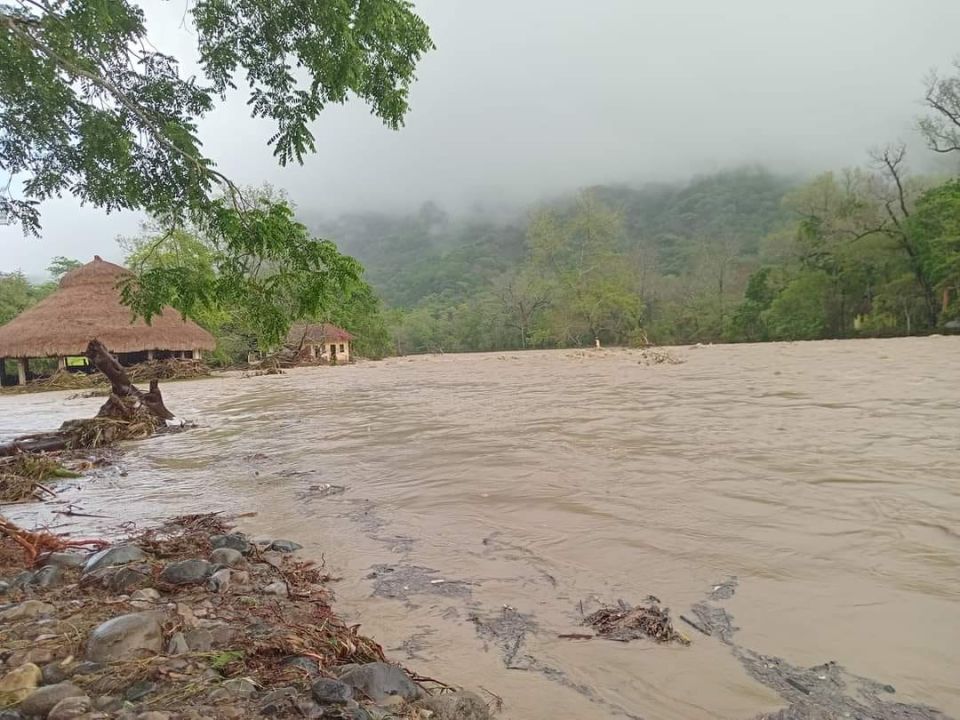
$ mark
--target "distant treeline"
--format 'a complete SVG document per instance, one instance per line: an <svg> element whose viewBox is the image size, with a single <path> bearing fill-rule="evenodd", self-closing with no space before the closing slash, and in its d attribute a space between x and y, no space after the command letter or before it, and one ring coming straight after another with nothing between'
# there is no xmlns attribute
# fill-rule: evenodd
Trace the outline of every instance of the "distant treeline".
<svg viewBox="0 0 960 720"><path fill-rule="evenodd" d="M364 263L367 279L385 301L391 347L382 352L446 352L589 345L598 337L603 344L729 342L907 335L934 331L960 315L960 182L952 179L908 176L901 147L878 152L870 168L824 174L804 182L756 167L702 176L682 185L599 186L531 210L514 222L452 219L430 203L413 215L354 214L314 228Z"/></svg>
<svg viewBox="0 0 960 720"><path fill-rule="evenodd" d="M588 346L598 339L604 344L733 342L908 335L935 332L960 316L960 180L907 175L902 148L879 151L871 168L823 174L805 182L754 167L722 172L674 185L598 186L529 210L512 221L456 220L429 203L413 215L353 214L313 228L365 265L365 280L347 302L332 302L324 319L344 325L358 336L358 352L371 358L391 354ZM226 306L193 316L219 338L219 349L212 359L224 364L241 361L260 344L240 313ZM54 283L32 284L20 273L0 274L0 325L52 291ZM192 258L197 273L211 273L207 245L198 236L184 233L170 241L177 259ZM123 242L130 262L151 248L148 236ZM78 262L57 257L49 269L56 279ZM166 255L153 253L151 262L162 266Z"/></svg>

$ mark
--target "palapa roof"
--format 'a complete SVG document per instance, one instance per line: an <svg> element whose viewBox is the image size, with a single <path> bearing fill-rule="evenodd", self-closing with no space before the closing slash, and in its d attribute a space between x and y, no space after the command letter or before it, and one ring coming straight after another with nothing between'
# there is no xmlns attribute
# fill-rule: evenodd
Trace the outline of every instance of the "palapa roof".
<svg viewBox="0 0 960 720"><path fill-rule="evenodd" d="M301 343L306 344L329 342L344 342L352 340L353 336L346 330L330 323L296 323L291 328L287 337L287 345L299 346Z"/></svg>
<svg viewBox="0 0 960 720"><path fill-rule="evenodd" d="M184 351L214 349L216 342L213 336L194 322L183 319L179 312L167 306L161 314L153 317L149 326L141 319L133 320L131 310L120 302L119 282L130 273L127 269L95 256L94 260L65 274L56 291L0 328L0 357L46 357L83 355L90 340L97 338L113 353L125 353L152 350Z"/></svg>

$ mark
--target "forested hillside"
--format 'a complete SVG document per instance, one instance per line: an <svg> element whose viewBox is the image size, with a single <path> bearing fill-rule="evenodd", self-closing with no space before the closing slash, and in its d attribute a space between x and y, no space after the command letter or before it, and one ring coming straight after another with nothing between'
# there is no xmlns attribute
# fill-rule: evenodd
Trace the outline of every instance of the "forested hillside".
<svg viewBox="0 0 960 720"><path fill-rule="evenodd" d="M957 185L937 178L908 177L902 149L894 148L878 155L873 166L801 180L752 167L695 178L686 185L600 186L532 208L509 221L455 220L431 204L406 217L367 214L347 216L316 228L365 265L368 279L387 304L395 352L462 351L593 344L595 337L608 344L716 342L906 334L933 330L957 314L954 286L958 280L956 230L960 209Z"/></svg>

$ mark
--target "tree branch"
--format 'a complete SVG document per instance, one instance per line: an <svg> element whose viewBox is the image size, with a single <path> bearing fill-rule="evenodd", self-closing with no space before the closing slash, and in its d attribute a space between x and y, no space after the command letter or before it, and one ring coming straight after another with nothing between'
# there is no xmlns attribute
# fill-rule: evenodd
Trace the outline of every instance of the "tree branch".
<svg viewBox="0 0 960 720"><path fill-rule="evenodd" d="M77 66L58 54L48 45L19 26L18 19L9 15L0 15L0 19L20 38L55 62L62 70L76 77L85 79L101 90L111 95L122 106L138 118L156 142L193 164L200 175L205 175L224 185L229 189L232 201L236 209L240 210L237 198L243 199L238 187L225 175L204 165L199 158L187 152L171 141L160 132L157 119L152 117L126 95L124 91L108 79ZM36 27L40 23L31 23Z"/></svg>

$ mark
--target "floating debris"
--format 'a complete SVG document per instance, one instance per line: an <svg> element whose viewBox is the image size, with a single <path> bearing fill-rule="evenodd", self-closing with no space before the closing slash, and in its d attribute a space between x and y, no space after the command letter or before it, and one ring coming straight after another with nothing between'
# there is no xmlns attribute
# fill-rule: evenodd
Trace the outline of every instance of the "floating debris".
<svg viewBox="0 0 960 720"><path fill-rule="evenodd" d="M711 600L724 600L733 597L738 584L738 578L732 575L722 582L713 586L711 591L707 597Z"/></svg>
<svg viewBox="0 0 960 720"><path fill-rule="evenodd" d="M43 453L37 454L20 453L6 458L0 458L0 502L13 503L41 499L45 496L55 496L54 491L44 485L50 480L77 478L79 474L65 467L57 458Z"/></svg>
<svg viewBox="0 0 960 720"><path fill-rule="evenodd" d="M524 647L528 633L536 631L537 625L530 615L518 612L514 607L504 606L499 613L490 617L483 618L476 614L469 615L469 619L475 626L478 636L484 640L493 642L500 648L504 664L509 669L530 669L530 658L521 652ZM519 656L522 663L517 662Z"/></svg>
<svg viewBox="0 0 960 720"><path fill-rule="evenodd" d="M652 347L641 350L639 354L640 358L637 364L648 366L661 365L665 364L672 365L682 364L686 361L667 350Z"/></svg>
<svg viewBox="0 0 960 720"><path fill-rule="evenodd" d="M444 579L436 577L438 571L430 568L405 565L394 566L378 564L366 578L374 581L374 596L408 601L411 595L435 594L450 597L465 597L471 594L470 586L474 584L466 581Z"/></svg>
<svg viewBox="0 0 960 720"><path fill-rule="evenodd" d="M647 605L632 607L620 599L618 606L601 608L584 618L583 624L592 627L600 637L627 643L632 640L648 638L660 643L677 642L683 645L689 645L690 641L675 629L669 615L669 608L661 607L658 600L652 596L647 598Z"/></svg>

